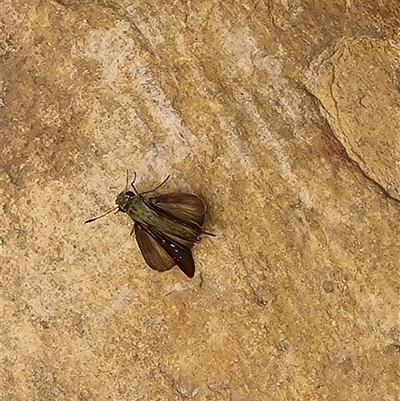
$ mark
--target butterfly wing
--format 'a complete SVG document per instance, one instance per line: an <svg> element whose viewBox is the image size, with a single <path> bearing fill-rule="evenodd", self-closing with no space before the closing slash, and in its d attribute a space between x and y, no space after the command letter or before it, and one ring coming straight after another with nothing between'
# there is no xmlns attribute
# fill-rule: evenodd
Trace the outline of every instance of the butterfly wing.
<svg viewBox="0 0 400 401"><path fill-rule="evenodd" d="M160 210L169 216L180 221L181 222L197 226L201 228L204 222L206 210L204 202L198 197L192 194L180 193L171 193L158 196L150 199L150 203L156 208Z"/></svg>
<svg viewBox="0 0 400 401"><path fill-rule="evenodd" d="M136 239L141 252L147 264L153 269L162 272L170 269L176 264L173 260L168 254L157 242L139 223L135 223L134 228Z"/></svg>
<svg viewBox="0 0 400 401"><path fill-rule="evenodd" d="M190 278L194 277L195 267L193 257L190 249L165 235L163 235L151 226L145 227L135 222L135 234L139 247L146 262L153 270L164 271L171 269L175 264Z"/></svg>

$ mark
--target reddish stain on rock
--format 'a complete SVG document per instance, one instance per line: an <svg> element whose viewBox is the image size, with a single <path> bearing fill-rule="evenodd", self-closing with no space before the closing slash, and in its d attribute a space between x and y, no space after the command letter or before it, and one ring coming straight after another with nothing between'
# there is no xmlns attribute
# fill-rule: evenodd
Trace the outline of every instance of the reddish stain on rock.
<svg viewBox="0 0 400 401"><path fill-rule="evenodd" d="M348 154L345 148L340 141L339 141L330 133L323 135L322 149L324 154L326 158L334 164L340 166L350 166L352 163L351 159Z"/></svg>

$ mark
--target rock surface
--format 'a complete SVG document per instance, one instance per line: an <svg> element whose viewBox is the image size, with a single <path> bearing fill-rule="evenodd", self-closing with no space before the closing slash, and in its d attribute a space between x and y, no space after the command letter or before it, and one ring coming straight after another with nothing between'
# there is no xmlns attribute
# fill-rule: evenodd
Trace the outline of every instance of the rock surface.
<svg viewBox="0 0 400 401"><path fill-rule="evenodd" d="M397 400L399 392L400 186L400 37L398 29L400 10L397 1L331 2L214 2L169 2L3 0L1 7L1 126L0 191L2 200L0 233L1 267L1 400L231 400ZM85 226L82 222L112 207L118 193L124 188L126 170L138 172L137 186L144 192L172 174L162 192L183 191L201 195L209 206L205 229L218 235L204 238L194 249L197 273L190 281L176 268L160 274L147 267L130 233L132 222L120 213Z"/></svg>

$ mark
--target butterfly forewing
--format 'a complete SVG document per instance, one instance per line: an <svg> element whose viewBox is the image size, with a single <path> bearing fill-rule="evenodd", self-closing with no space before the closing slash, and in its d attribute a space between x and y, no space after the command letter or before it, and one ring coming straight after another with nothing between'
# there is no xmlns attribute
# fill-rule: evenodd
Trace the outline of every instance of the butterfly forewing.
<svg viewBox="0 0 400 401"><path fill-rule="evenodd" d="M150 199L151 204L162 211L166 214L185 223L198 225L200 227L203 225L205 217L206 208L204 202L199 198L193 194L177 193L169 193L171 194L166 194Z"/></svg>
<svg viewBox="0 0 400 401"><path fill-rule="evenodd" d="M137 223L135 223L135 232L139 247L142 253L144 258L151 268L160 271L164 271L169 269L176 264L188 277L193 278L195 271L195 267L193 257L190 249L185 246L162 234L152 227L144 227Z"/></svg>
<svg viewBox="0 0 400 401"><path fill-rule="evenodd" d="M148 234L145 230L139 223L135 223L134 227L136 239L141 252L147 264L154 270L161 271L165 271L171 269L175 264L172 258L164 250L151 235Z"/></svg>

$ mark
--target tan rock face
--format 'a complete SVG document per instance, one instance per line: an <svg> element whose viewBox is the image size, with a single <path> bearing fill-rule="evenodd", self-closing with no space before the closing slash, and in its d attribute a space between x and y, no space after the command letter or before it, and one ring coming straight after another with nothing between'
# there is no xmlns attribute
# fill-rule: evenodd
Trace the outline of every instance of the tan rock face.
<svg viewBox="0 0 400 401"><path fill-rule="evenodd" d="M398 200L400 199L400 132L399 49L387 40L379 40L367 38L342 40L332 49L328 49L313 62L312 71L309 82L310 90L318 98L322 110L333 131L351 157L359 166L368 178L372 180L389 195Z"/></svg>
<svg viewBox="0 0 400 401"><path fill-rule="evenodd" d="M0 232L2 331L1 391L5 400L274 400L327 399L394 400L398 399L400 218L399 75L398 1L352 3L335 1L319 5L303 2L167 2L3 1L1 39L1 130L0 187L2 203ZM191 192L203 197L209 207L205 228L218 236L203 238L194 249L197 273L191 281L176 269L160 274L147 267L130 232L132 224L125 215L111 215L88 226L83 221L112 207L125 182L126 170L137 172L139 191L150 189L172 174L162 192Z"/></svg>

